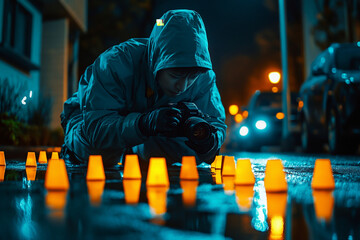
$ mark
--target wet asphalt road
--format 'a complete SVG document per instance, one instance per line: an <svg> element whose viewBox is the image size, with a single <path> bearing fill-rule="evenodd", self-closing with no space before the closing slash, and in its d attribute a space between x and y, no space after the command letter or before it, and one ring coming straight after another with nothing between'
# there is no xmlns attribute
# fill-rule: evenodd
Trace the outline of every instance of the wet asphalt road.
<svg viewBox="0 0 360 240"><path fill-rule="evenodd" d="M302 153L264 153L224 152L223 155L230 155L239 158L250 158L256 180L255 185L247 188L234 187L233 180L224 178L217 179L215 174L211 172L209 166L198 167L200 177L198 183L190 184L179 180L180 166L173 166L168 169L170 182L170 189L152 189L145 186L146 172L143 172L142 182L123 182L121 167L106 170L106 183L92 186L86 182L86 167L67 166L71 189L63 193L48 192L44 187L46 165L37 165L35 181L28 180L29 176L25 169L25 159L8 159L3 182L0 182L0 239L65 239L225 239L360 239L360 156L307 155ZM266 164L268 159L282 159L289 189L285 194L267 194L264 187L264 175ZM327 158L331 160L333 174L335 181L335 190L315 194L310 187L316 158ZM318 205L314 204L314 198L318 199Z"/></svg>

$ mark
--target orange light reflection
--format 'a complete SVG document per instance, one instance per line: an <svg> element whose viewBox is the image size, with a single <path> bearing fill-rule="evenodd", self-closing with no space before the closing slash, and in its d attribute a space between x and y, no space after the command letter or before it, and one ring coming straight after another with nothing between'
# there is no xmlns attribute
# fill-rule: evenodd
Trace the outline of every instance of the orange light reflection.
<svg viewBox="0 0 360 240"><path fill-rule="evenodd" d="M270 234L269 239L273 240L284 239L283 235L284 229L284 218L281 216L275 216L270 219Z"/></svg>
<svg viewBox="0 0 360 240"><path fill-rule="evenodd" d="M29 181L35 181L37 168L35 167L26 167L26 173L28 182Z"/></svg>
<svg viewBox="0 0 360 240"><path fill-rule="evenodd" d="M268 218L271 218L275 216L280 216L285 217L287 200L287 193L271 193L267 192L266 194L267 200L267 210Z"/></svg>
<svg viewBox="0 0 360 240"><path fill-rule="evenodd" d="M197 190L196 190L198 185L198 181L181 180L180 183L180 185L183 190L182 196L183 204L188 207L192 207L195 206L196 202L196 194Z"/></svg>
<svg viewBox="0 0 360 240"><path fill-rule="evenodd" d="M100 206L101 204L102 196L104 189L105 184L105 180L101 180L103 181L87 181L88 192L90 200L90 203L94 206Z"/></svg>
<svg viewBox="0 0 360 240"><path fill-rule="evenodd" d="M334 202L333 191L315 190L312 193L313 196L314 206L315 211L317 219L320 220L322 219L328 222L332 219L332 215L334 206Z"/></svg>
<svg viewBox="0 0 360 240"><path fill-rule="evenodd" d="M233 176L224 176L223 174L222 178L224 186L223 187L226 194L229 195L233 194L235 189L234 186L234 181L235 177Z"/></svg>
<svg viewBox="0 0 360 240"><path fill-rule="evenodd" d="M141 180L137 179L124 179L123 181L123 185L125 197L125 200L126 204L138 204L139 200L140 193L141 187Z"/></svg>
<svg viewBox="0 0 360 240"><path fill-rule="evenodd" d="M168 187L166 186L148 186L147 189L147 193L148 203L152 210L154 215L161 215L166 213L167 209L167 193Z"/></svg>
<svg viewBox="0 0 360 240"><path fill-rule="evenodd" d="M50 215L50 217L56 220L60 220L64 218L64 209L66 205L67 197L67 191L48 191L46 196L45 201L47 208L51 210Z"/></svg>
<svg viewBox="0 0 360 240"><path fill-rule="evenodd" d="M253 190L253 186L235 186L236 198L236 200L240 210L245 211L249 211L251 208L254 192Z"/></svg>

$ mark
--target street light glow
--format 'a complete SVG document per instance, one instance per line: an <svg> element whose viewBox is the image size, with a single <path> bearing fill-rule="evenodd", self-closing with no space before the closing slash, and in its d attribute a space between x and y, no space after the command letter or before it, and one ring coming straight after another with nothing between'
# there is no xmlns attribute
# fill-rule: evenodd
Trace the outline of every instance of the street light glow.
<svg viewBox="0 0 360 240"><path fill-rule="evenodd" d="M280 120L284 119L285 115L283 114L285 113L279 112L276 114L276 118Z"/></svg>
<svg viewBox="0 0 360 240"><path fill-rule="evenodd" d="M270 72L268 75L269 81L274 84L275 84L279 83L281 76L279 72Z"/></svg>
<svg viewBox="0 0 360 240"><path fill-rule="evenodd" d="M276 87L272 87L272 91L273 93L277 93L278 92L278 88Z"/></svg>
<svg viewBox="0 0 360 240"><path fill-rule="evenodd" d="M248 116L248 111L244 110L246 111L243 111L243 115L242 113L244 119L246 119Z"/></svg>
<svg viewBox="0 0 360 240"><path fill-rule="evenodd" d="M236 114L234 118L236 123L240 123L243 119L243 118L242 114L238 113L239 114Z"/></svg>
<svg viewBox="0 0 360 240"><path fill-rule="evenodd" d="M229 108L229 113L232 115L236 115L238 113L239 109L240 108L236 105L230 105Z"/></svg>

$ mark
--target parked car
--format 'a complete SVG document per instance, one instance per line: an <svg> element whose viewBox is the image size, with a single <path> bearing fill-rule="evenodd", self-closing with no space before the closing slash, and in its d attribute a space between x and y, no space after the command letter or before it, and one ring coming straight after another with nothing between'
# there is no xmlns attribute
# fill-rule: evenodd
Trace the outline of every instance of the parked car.
<svg viewBox="0 0 360 240"><path fill-rule="evenodd" d="M282 137L282 127L284 115L282 111L282 93L264 92L256 91L251 98L249 104L246 108L248 112L248 117L239 124L234 126L231 131L230 134L229 148L248 151L259 151L263 145L264 146L280 145ZM298 97L297 93L291 93L291 104L290 125L291 133L295 135L294 139L298 138L300 143L300 126L298 123L297 109L298 103Z"/></svg>
<svg viewBox="0 0 360 240"><path fill-rule="evenodd" d="M303 107L301 111L301 140L302 146L305 151L312 152L321 150L324 144L328 143L330 153L352 153L356 151L358 147L360 134L360 42L354 43L333 44L323 52L319 54L312 64L310 74L301 87L299 95L303 102Z"/></svg>

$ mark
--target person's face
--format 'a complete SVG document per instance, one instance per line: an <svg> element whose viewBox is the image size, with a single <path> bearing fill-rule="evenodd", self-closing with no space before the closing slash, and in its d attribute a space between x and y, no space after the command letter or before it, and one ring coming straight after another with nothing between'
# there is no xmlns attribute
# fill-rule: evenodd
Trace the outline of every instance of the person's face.
<svg viewBox="0 0 360 240"><path fill-rule="evenodd" d="M157 75L157 80L159 84L160 87L166 95L171 96L175 96L179 95L185 91L194 83L196 78L201 72L197 67L197 69L191 68L167 68L169 69L164 69L159 71Z"/></svg>

